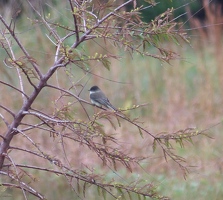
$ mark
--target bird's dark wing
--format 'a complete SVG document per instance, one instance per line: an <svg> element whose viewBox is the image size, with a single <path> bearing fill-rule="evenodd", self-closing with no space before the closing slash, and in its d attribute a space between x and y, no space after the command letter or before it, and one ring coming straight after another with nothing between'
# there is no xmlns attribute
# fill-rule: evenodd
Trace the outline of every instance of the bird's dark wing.
<svg viewBox="0 0 223 200"><path fill-rule="evenodd" d="M99 98L94 100L100 103L100 104L108 108L115 110L118 110L113 106L112 105L106 97L104 98Z"/></svg>
<svg viewBox="0 0 223 200"><path fill-rule="evenodd" d="M99 98L97 93L93 93L89 95L91 96L90 97L95 101L108 108L115 110L118 110L113 106L112 106L108 99L104 94L105 93L101 93Z"/></svg>
<svg viewBox="0 0 223 200"><path fill-rule="evenodd" d="M100 99L99 103L100 101L100 103L108 108L115 110L117 110L109 101L107 98L102 98L104 99Z"/></svg>

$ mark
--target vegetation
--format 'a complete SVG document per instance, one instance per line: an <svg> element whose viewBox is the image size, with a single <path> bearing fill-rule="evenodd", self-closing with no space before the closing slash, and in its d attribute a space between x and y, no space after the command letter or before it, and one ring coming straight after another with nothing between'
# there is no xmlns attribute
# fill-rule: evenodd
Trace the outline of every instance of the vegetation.
<svg viewBox="0 0 223 200"><path fill-rule="evenodd" d="M148 11L147 9L143 9L141 13L142 19L145 21L149 21L153 20L156 16L161 14L166 11L167 8L174 8L174 17L179 18L182 22L182 20L185 21L187 20L187 13L185 10L186 6L190 8L192 13L196 13L199 10L203 11L202 10L202 3L201 1L185 0L180 1L176 0L172 0L170 1L159 1L153 2L154 8ZM144 6L144 8L151 5L146 1L140 0L139 0L140 4ZM132 8L131 6L130 9Z"/></svg>
<svg viewBox="0 0 223 200"><path fill-rule="evenodd" d="M27 8L32 8L33 13L27 9L21 18L11 20L7 15L0 15L1 25L1 53L1 79L0 114L2 120L1 127L0 166L1 181L0 194L3 199L68 199L138 199L145 197L153 199L184 199L197 195L195 199L217 199L222 197L222 185L220 156L221 148L221 111L222 99L220 57L215 54L215 44L206 49L199 49L205 38L199 37L199 41L192 39L193 50L189 45L186 32L172 18L173 10L169 9L149 23L141 21L139 15L142 8L133 0L115 4L110 1L96 4L86 1L79 3L72 1L54 4L47 3L39 7L28 1L22 4ZM120 106L120 112L114 112L101 109L94 109L89 101L88 90L92 85L100 85L116 108ZM125 11L127 4L132 4L133 10ZM218 140L212 140L213 134Z"/></svg>

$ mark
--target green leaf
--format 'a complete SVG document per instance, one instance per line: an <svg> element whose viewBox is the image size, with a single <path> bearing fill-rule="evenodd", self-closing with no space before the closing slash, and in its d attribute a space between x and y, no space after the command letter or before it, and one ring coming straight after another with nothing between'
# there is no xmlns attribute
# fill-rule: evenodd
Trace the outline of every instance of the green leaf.
<svg viewBox="0 0 223 200"><path fill-rule="evenodd" d="M77 179L77 188L79 194L80 192L80 186L79 179Z"/></svg>
<svg viewBox="0 0 223 200"><path fill-rule="evenodd" d="M169 140L168 139L164 139L165 143L165 144L169 149L170 145Z"/></svg>
<svg viewBox="0 0 223 200"><path fill-rule="evenodd" d="M191 137L186 138L187 142L188 141L193 145L194 145L193 141Z"/></svg>
<svg viewBox="0 0 223 200"><path fill-rule="evenodd" d="M181 148L185 147L184 146L183 141L182 139L176 139L176 143L179 143Z"/></svg>
<svg viewBox="0 0 223 200"><path fill-rule="evenodd" d="M155 152L156 148L156 139L154 139L153 144L152 148L153 146L153 152Z"/></svg>
<svg viewBox="0 0 223 200"><path fill-rule="evenodd" d="M111 63L107 58L102 58L101 61L103 65L106 69L110 71L110 67Z"/></svg>
<svg viewBox="0 0 223 200"><path fill-rule="evenodd" d="M121 127L121 123L118 117L116 117L119 127Z"/></svg>
<svg viewBox="0 0 223 200"><path fill-rule="evenodd" d="M131 193L127 190L128 196L129 196L129 200L133 200L132 199Z"/></svg>
<svg viewBox="0 0 223 200"><path fill-rule="evenodd" d="M176 37L175 37L170 34L171 35L168 35L173 41L176 45L180 45L179 42Z"/></svg>
<svg viewBox="0 0 223 200"><path fill-rule="evenodd" d="M84 182L83 189L83 194L84 198L86 194L86 188L88 183L86 182Z"/></svg>
<svg viewBox="0 0 223 200"><path fill-rule="evenodd" d="M143 134L140 128L138 127L139 132L141 137L143 138Z"/></svg>
<svg viewBox="0 0 223 200"><path fill-rule="evenodd" d="M105 189L102 189L102 195L105 200L106 200L106 196L107 192Z"/></svg>
<svg viewBox="0 0 223 200"><path fill-rule="evenodd" d="M101 197L101 187L98 186L97 189L99 197L100 195Z"/></svg>

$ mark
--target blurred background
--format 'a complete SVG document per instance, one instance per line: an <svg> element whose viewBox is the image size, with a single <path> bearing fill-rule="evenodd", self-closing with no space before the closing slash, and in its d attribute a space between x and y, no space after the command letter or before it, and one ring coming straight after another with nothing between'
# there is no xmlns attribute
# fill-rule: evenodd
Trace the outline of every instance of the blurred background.
<svg viewBox="0 0 223 200"><path fill-rule="evenodd" d="M145 9L141 14L142 19L149 22L168 8L175 8L173 20L181 23L179 29L187 30L190 40L190 44L180 41L176 43L165 41L163 46L180 55L178 59L165 63L155 59L135 54L130 55L121 49L117 49L111 44L107 44L109 51L118 54L120 59L111 59L110 71L99 63L91 63L87 68L91 69L92 74L87 74L77 67L69 66L67 70L60 70L50 82L55 84L57 80L63 88L68 88L72 80L77 86L72 92L77 93L83 88L77 85L86 85L81 92L81 97L89 101L88 90L92 85L98 85L106 94L115 107L124 109L136 105L147 103L148 105L128 112L131 117L139 117L149 131L155 134L166 132L170 133L190 127L202 130L207 129L206 133L210 137L198 136L193 138L193 144L189 143L182 148L176 144L176 154L185 158L190 173L184 178L178 166L171 161L166 162L160 149L153 153L152 148L152 139L147 136L141 138L136 130L132 129L127 123L114 130L111 126L106 127L107 133L116 134L126 153L138 156L150 155L147 161L142 163L143 169L138 169L133 173L129 173L123 166L119 166L117 174L129 181L134 180L138 177L147 177L148 181L158 185L157 190L173 199L223 199L223 177L222 173L223 167L222 149L223 133L222 117L223 109L223 55L222 38L223 16L223 2L215 0L181 0L161 0L156 6ZM35 15L25 1L20 0L0 0L0 14L10 21L12 17L16 22L16 30L19 34L19 39L23 42L30 53L38 62L38 64L44 73L53 64L54 60L55 47L43 33L49 34L40 23L35 23L28 18L34 19ZM50 199L72 199L74 194L59 176L47 177L38 171L38 188ZM105 179L118 176L101 165L101 161L89 151L80 151L80 145L70 147L70 159L73 167L78 169L86 165L90 165L97 171L106 173ZM72 24L72 20L66 12L68 4L59 0L37 1L32 0L38 10L44 9L46 16L65 25ZM50 89L47 93L42 92L35 103L36 108L44 110L48 109L51 114L54 110L54 105L61 107L66 102L57 102L58 92ZM1 104L15 111L21 107L22 100L17 98L18 93L0 84L1 94L0 98ZM2 61L7 58L6 53L0 48L0 79L19 88L19 80L14 76L15 69L7 68ZM35 133L38 142L45 144L47 150L60 154L57 145L60 139L44 140L50 136L39 133ZM107 53L96 41L83 44L80 48L90 55ZM14 190L1 193L3 199L23 199L22 195ZM18 163L39 163L30 157L23 155L16 153ZM13 146L18 146L22 143L28 148L32 148L25 139L19 138L13 142ZM78 107L73 106L71 112L81 118L85 116ZM90 199L98 199L97 191L93 189L89 191ZM43 183L47 182L54 183L55 191L48 190ZM93 116L94 110L91 106L87 106L87 111ZM150 6L143 2L138 0L137 5ZM0 126L2 130L6 129L1 121ZM72 38L67 41L67 45L72 44ZM150 52L159 53L151 47ZM15 53L19 47L14 46ZM18 49L17 57L21 56ZM131 6L125 9L130 10Z"/></svg>

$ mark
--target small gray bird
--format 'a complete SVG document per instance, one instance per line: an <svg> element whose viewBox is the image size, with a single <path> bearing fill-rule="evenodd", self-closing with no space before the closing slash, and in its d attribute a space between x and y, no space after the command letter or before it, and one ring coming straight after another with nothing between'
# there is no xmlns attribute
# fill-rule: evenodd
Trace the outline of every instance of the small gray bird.
<svg viewBox="0 0 223 200"><path fill-rule="evenodd" d="M89 91L90 91L90 99L92 103L93 104L98 107L106 106L104 107L109 108L115 111L117 111L117 109L113 106L111 104L108 99L103 92L102 92L98 86L92 86Z"/></svg>

